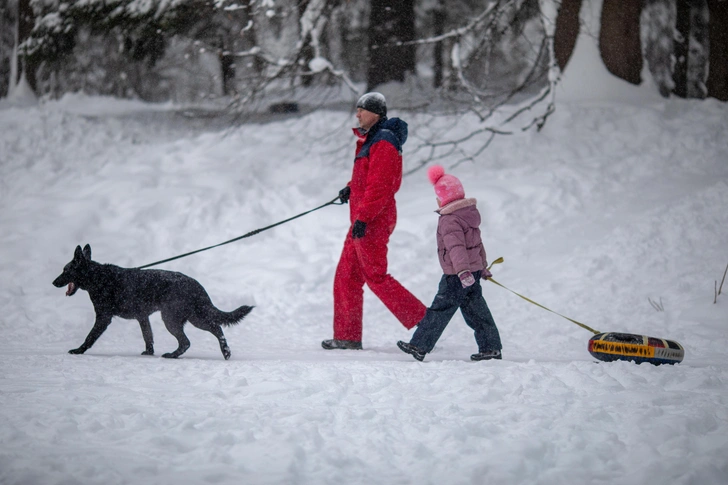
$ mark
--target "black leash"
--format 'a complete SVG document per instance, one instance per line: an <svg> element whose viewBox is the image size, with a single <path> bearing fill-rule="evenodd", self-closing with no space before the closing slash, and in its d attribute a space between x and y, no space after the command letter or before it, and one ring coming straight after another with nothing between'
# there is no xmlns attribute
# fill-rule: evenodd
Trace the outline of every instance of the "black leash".
<svg viewBox="0 0 728 485"><path fill-rule="evenodd" d="M193 251L163 260L137 267L136 269L142 269L179 259L201 252L221 246L252 236L264 231L285 223L330 205L343 205L343 202L335 202L339 199L338 195L335 199L315 208L276 223L259 229L254 230L241 236L235 238L215 245Z"/></svg>

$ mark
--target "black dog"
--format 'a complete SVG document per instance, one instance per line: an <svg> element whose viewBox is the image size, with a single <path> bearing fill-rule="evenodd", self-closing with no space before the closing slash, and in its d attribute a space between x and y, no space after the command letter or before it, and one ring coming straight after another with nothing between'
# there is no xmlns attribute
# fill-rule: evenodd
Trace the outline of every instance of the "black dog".
<svg viewBox="0 0 728 485"><path fill-rule="evenodd" d="M188 320L196 327L210 332L218 339L223 356L227 360L232 356L220 325L235 325L252 310L252 306L242 306L231 312L224 312L216 308L205 290L198 281L181 273L162 270L146 270L122 268L114 265L97 263L91 260L91 247L87 244L83 250L77 245L73 260L65 266L63 272L52 282L57 288L68 285L67 296L72 296L80 288L88 292L96 314L95 324L82 345L78 349L69 350L70 354L82 354L92 346L110 324L113 316L138 320L146 346L142 355L154 355L152 331L148 315L161 310L161 317L168 331L178 340L179 346L174 352L163 354L167 358L177 358L189 348L190 342L182 329Z"/></svg>

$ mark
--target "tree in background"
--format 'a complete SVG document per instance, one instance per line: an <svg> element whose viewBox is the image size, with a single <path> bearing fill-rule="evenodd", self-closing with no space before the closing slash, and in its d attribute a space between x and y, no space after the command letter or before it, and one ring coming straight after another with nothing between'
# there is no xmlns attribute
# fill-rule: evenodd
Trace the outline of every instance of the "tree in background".
<svg viewBox="0 0 728 485"><path fill-rule="evenodd" d="M31 5L31 0L18 0L17 35L20 43L31 37L31 33L34 25L35 15ZM23 52L18 52L18 79L11 79L11 84L14 85L19 81L21 76L25 76L30 88L35 91L36 87L36 75L37 63L36 59Z"/></svg>
<svg viewBox="0 0 728 485"><path fill-rule="evenodd" d="M600 51L605 66L612 74L633 84L639 84L643 81L641 77L642 65L646 61L654 80L663 96L667 97L672 93L682 97L698 98L713 97L728 101L728 1L714 0L603 0L599 35ZM579 27L575 20L582 5L582 0L562 0L558 17L555 48L560 67L563 69L573 47Z"/></svg>
<svg viewBox="0 0 728 485"><path fill-rule="evenodd" d="M18 65L14 55L13 48L16 44L16 30L17 4L12 0L0 4L0 98L7 96L12 82L11 78L16 76L12 68L13 65Z"/></svg>
<svg viewBox="0 0 728 485"><path fill-rule="evenodd" d="M370 0L370 9L368 35L368 57L367 90L373 90L377 85L392 81L404 82L407 74L414 74L416 69L415 46L409 42L415 40L415 21L414 0Z"/></svg>
<svg viewBox="0 0 728 485"><path fill-rule="evenodd" d="M728 101L728 2L724 0L708 0L708 4L710 23L709 42L710 46L709 63L710 67L706 83L708 95L723 101Z"/></svg>
<svg viewBox="0 0 728 485"><path fill-rule="evenodd" d="M708 35L708 8L706 0L676 0L676 33L674 43L675 62L673 75L674 85L673 93L680 97L687 98L704 98L707 94L707 88L705 82L707 78L708 64L707 52L710 47Z"/></svg>
<svg viewBox="0 0 728 485"><path fill-rule="evenodd" d="M237 110L272 95L294 99L306 88L342 83L357 94L363 89L355 83L366 82L368 90L387 82L397 82L431 73L439 92L430 94L423 105L433 110L439 98L488 120L499 107L528 99L546 99L554 68L566 69L580 29L579 12L587 7L600 9L599 48L606 69L633 84L641 83L642 63L646 61L662 94L728 99L728 8L722 0L493 0L484 5L481 0L195 0L83 0L13 0L25 21L18 24L22 49L18 50L40 93L56 96L70 90L86 89L90 92L154 100L171 99L188 83L190 92L229 97ZM533 126L541 126L549 109L534 117ZM432 67L422 70L425 61Z"/></svg>
<svg viewBox="0 0 728 485"><path fill-rule="evenodd" d="M436 134L423 141L417 149L427 149L429 154L422 158L420 167L434 160L460 155L455 164L475 159L497 135L507 135L535 127L539 130L555 107L554 87L563 71L569 71L568 63L580 32L598 33L600 57L607 71L632 84L642 84L642 67L645 56L662 95L669 96L676 87L673 68L676 55L683 49L684 75L684 96L701 98L709 95L723 100L726 95L720 91L726 87L726 46L728 31L722 21L728 13L721 2L711 4L716 16L709 18L705 0L687 1L689 7L680 19L691 27L682 37L676 31L675 0L650 0L644 6L642 0L611 0L583 2L579 0L539 1L535 18L541 18L547 56L546 66L535 62L525 78L535 81L534 86L543 86L537 82L548 71L548 84L521 102L518 93L528 92L525 84L504 92L505 97L492 97L468 71L476 59L495 46L493 42L504 31L499 22L506 18L505 26L517 26L523 17L513 13L527 11L528 0L520 2L490 2L482 13L468 24L430 40L439 43L445 38L453 39L451 80L472 97L467 101L471 111L481 118L483 126L475 131L457 134L446 139L436 138ZM579 12L589 8L586 18L598 12L596 24L582 25L584 18Z"/></svg>
<svg viewBox="0 0 728 485"><path fill-rule="evenodd" d="M599 36L599 46L602 59L609 72L630 83L638 85L642 82L641 77L643 62L643 57L641 49L640 28L640 18L643 0L604 0L601 15L601 26Z"/></svg>
<svg viewBox="0 0 728 485"><path fill-rule="evenodd" d="M672 94L687 98L699 98L712 97L728 101L728 3L717 0L604 0L600 36L601 53L606 67L615 75L634 84L640 84L642 63L645 58L661 94L666 97Z"/></svg>
<svg viewBox="0 0 728 485"><path fill-rule="evenodd" d="M559 68L562 72L568 63L577 41L580 29L580 12L582 0L562 0L559 9L555 25L555 30L553 43L554 55Z"/></svg>
<svg viewBox="0 0 728 485"><path fill-rule="evenodd" d="M673 77L674 61L675 14L674 3L663 0L646 0L641 15L642 32L641 40L643 55L652 79L663 97L669 97L675 85Z"/></svg>
<svg viewBox="0 0 728 485"><path fill-rule="evenodd" d="M453 166L468 161L473 161L489 146L496 136L505 136L533 129L540 130L554 109L555 85L559 78L559 69L554 54L554 27L557 16L555 6L551 1L543 4L537 0L501 0L488 3L484 8L479 2L472 2L470 16L448 12L448 19L469 18L466 24L455 22L445 33L413 41L417 45L436 45L440 43L447 47L448 66L440 96L446 103L429 100L425 101L426 113L421 119L418 139L409 153L419 159L408 172L417 171L432 161L448 160ZM438 127L438 113L462 113L462 120L475 115L480 122L480 127L474 130L468 128L473 125L466 121L463 129L456 125L444 130Z"/></svg>
<svg viewBox="0 0 728 485"><path fill-rule="evenodd" d="M37 67L33 72L40 75L36 88L42 94L60 95L68 90L89 89L91 93L110 94L125 97L139 97L152 100L155 96L149 96L145 86L159 84L160 80L151 69L164 55L170 39L177 33L191 28L196 18L194 11L205 4L199 0L175 4L176 8L150 8L149 4L145 5L119 0L76 2L71 1L45 2L33 0L29 2L35 16L31 31L25 37L21 36L20 53Z"/></svg>

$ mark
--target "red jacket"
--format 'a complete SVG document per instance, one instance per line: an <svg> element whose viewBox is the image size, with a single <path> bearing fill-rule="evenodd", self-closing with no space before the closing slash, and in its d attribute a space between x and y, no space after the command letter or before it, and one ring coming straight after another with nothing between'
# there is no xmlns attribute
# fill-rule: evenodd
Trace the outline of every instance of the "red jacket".
<svg viewBox="0 0 728 485"><path fill-rule="evenodd" d="M359 220L368 224L379 218L385 217L393 227L396 222L396 208L395 195L401 186L402 176L402 146L407 138L407 124L398 118L382 119L365 134L358 129L354 129L357 140L355 161L351 180L348 184L351 190L349 202L351 222Z"/></svg>

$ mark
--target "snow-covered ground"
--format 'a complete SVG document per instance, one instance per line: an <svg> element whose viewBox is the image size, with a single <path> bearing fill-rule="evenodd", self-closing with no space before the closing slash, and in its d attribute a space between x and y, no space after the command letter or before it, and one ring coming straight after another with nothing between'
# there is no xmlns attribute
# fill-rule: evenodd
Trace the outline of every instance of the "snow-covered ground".
<svg viewBox="0 0 728 485"><path fill-rule="evenodd" d="M223 131L183 117L179 108L69 95L61 101L23 107L0 107L0 484L288 484L566 484L724 484L728 482L728 282L714 305L714 288L728 262L728 105L712 100L561 101L542 131L497 138L475 163L463 163L452 169L479 203L488 258L506 258L493 272L500 283L597 330L642 334L677 340L687 349L683 363L673 366L597 363L586 350L591 333L490 283L483 290L503 337L503 361L472 363L468 356L477 350L470 330L458 314L423 364L400 352L394 343L411 336L367 290L363 351L324 351L319 341L332 336L332 278L347 227L347 207L329 207L250 238L160 266L199 279L221 310L254 303L255 309L241 324L224 330L234 356L225 362L212 335L187 325L192 347L177 361L158 357L177 346L156 313L152 318L157 356L146 358L138 323L118 318L85 356L66 354L83 342L95 316L85 291L68 298L50 283L71 258L76 245L91 244L95 261L133 267L215 244L289 217L333 199L348 180L353 158L352 113L329 111ZM406 177L398 195L399 223L390 245L390 272L428 305L441 275L435 252L435 197L423 170ZM410 123L411 140L404 147L408 169L418 162L409 154L426 128L424 120L392 111ZM466 119L444 120L440 126L474 126Z"/></svg>

